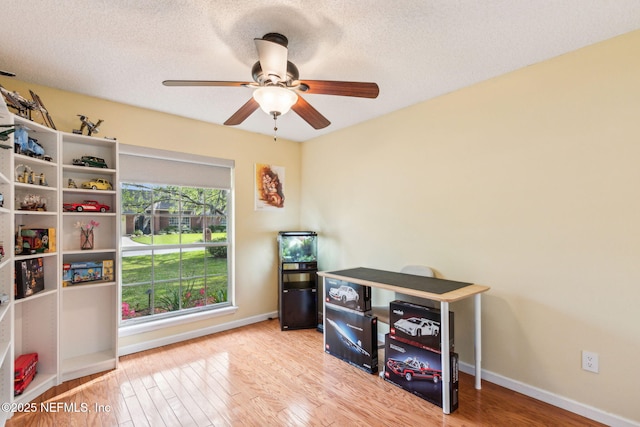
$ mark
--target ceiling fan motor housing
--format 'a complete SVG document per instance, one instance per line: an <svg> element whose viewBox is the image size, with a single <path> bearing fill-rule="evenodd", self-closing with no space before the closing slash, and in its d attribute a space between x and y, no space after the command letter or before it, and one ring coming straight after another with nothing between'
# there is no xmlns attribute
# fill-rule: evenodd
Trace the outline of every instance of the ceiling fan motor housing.
<svg viewBox="0 0 640 427"><path fill-rule="evenodd" d="M288 46L288 39L283 35L279 33L268 33L263 36L262 39L268 41L276 43L286 47Z"/></svg>
<svg viewBox="0 0 640 427"><path fill-rule="evenodd" d="M258 60L252 67L252 76L255 81L260 84L266 83L266 82L271 80L266 76L264 74L262 68ZM290 87L291 82L295 81L299 79L299 72L295 64L287 60L287 78L286 85Z"/></svg>

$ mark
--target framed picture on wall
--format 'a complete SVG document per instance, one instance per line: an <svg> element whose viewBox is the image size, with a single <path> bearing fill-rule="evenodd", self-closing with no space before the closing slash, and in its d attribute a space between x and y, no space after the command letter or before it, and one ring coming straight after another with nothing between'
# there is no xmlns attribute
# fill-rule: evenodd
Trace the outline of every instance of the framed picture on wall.
<svg viewBox="0 0 640 427"><path fill-rule="evenodd" d="M276 210L283 209L285 204L284 185L285 179L285 168L281 166L277 166L265 164L255 164L255 210Z"/></svg>

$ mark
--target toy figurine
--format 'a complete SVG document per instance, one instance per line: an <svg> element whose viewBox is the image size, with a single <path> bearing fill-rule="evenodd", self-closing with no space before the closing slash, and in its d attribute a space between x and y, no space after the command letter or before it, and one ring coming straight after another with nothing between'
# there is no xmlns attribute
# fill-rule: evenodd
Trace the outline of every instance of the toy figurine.
<svg viewBox="0 0 640 427"><path fill-rule="evenodd" d="M87 116L81 115L77 115L80 119L81 123L80 129L74 129L73 132L75 134L82 134L85 129L87 129L87 135L90 136L95 133L99 133L99 127L103 121L102 118L95 124L89 120Z"/></svg>
<svg viewBox="0 0 640 427"><path fill-rule="evenodd" d="M18 225L17 236L16 234L15 250L15 254L18 255L22 253L23 249L23 239L21 233L23 225Z"/></svg>
<svg viewBox="0 0 640 427"><path fill-rule="evenodd" d="M78 188L74 180L70 178L68 180L68 188Z"/></svg>

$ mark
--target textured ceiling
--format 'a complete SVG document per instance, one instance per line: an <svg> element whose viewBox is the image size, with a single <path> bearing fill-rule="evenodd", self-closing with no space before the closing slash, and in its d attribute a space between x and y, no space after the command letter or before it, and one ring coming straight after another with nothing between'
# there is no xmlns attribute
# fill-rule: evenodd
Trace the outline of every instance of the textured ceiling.
<svg viewBox="0 0 640 427"><path fill-rule="evenodd" d="M289 38L289 60L297 65L301 79L366 81L379 83L380 96L374 100L310 94L304 97L333 123L322 131L314 130L292 111L278 119L278 136L301 142L565 53L640 28L640 0L478 0L313 1L185 0L83 0L47 1L3 0L0 33L0 69L14 72L20 80L210 122L221 124L251 97L251 89L239 87L164 87L161 82L167 79L189 79L251 81L250 68L258 58L253 40L269 32L280 32ZM259 109L237 128L272 136L273 120Z"/></svg>

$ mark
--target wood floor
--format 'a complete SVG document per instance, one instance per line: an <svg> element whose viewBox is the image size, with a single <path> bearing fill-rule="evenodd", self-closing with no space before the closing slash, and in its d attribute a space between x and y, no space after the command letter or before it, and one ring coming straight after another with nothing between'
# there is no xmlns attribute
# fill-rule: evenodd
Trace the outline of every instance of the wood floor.
<svg viewBox="0 0 640 427"><path fill-rule="evenodd" d="M594 422L487 382L480 391L474 389L472 376L460 374L459 410L450 415L444 415L439 408L383 380L377 375L368 374L323 352L321 334L314 330L280 332L277 319L123 357L117 370L66 382L48 392L37 400L60 412L17 413L8 421L7 426L260 426L582 426L601 426Z"/></svg>

